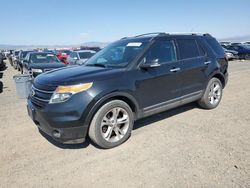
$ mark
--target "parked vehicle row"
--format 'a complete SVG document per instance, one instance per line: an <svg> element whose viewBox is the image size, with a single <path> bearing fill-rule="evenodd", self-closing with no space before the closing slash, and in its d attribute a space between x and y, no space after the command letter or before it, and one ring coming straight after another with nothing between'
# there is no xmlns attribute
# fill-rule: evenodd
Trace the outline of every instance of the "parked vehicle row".
<svg viewBox="0 0 250 188"><path fill-rule="evenodd" d="M91 57L96 53L96 51L90 50L83 50L77 51L67 50L63 49L65 50L42 50L44 51L36 50L14 50L9 53L11 53L8 57L12 66L23 74L27 74L27 73L31 74L35 77L39 74L54 69L62 67L74 65L81 65L83 64Z"/></svg>
<svg viewBox="0 0 250 188"><path fill-rule="evenodd" d="M233 43L221 42L221 46L225 49L225 52L227 56L230 60L237 59L250 59L250 44L249 46L248 42L242 43Z"/></svg>
<svg viewBox="0 0 250 188"><path fill-rule="evenodd" d="M6 66L5 62L4 61L6 58L5 54L1 52L0 53L0 71L1 71L5 70Z"/></svg>

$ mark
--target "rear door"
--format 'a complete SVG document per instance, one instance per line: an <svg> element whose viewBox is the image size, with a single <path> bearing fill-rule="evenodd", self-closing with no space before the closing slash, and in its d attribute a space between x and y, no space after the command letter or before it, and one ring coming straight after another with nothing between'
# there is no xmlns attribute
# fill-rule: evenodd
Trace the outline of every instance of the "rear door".
<svg viewBox="0 0 250 188"><path fill-rule="evenodd" d="M182 86L181 91L183 96L190 96L195 95L202 91L204 89L206 82L207 79L205 71L207 70L209 65L212 62L207 59L207 57L206 52L199 42L199 41L193 38L179 38L181 39L176 39L178 51L178 58L181 63L182 67L181 68Z"/></svg>

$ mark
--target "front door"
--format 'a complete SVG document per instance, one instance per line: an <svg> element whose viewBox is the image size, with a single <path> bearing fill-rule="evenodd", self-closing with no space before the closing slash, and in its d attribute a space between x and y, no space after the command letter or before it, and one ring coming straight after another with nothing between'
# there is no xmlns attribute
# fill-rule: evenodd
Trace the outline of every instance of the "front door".
<svg viewBox="0 0 250 188"><path fill-rule="evenodd" d="M136 94L139 101L139 105L144 111L157 109L162 107L177 100L181 95L181 79L179 75L181 71L181 63L177 61L175 44L173 40L163 39L165 40L160 40L155 42L152 46L146 53L144 59L144 63L150 63L155 62L156 67L152 67L145 69L139 68L137 71L138 78L136 82Z"/></svg>

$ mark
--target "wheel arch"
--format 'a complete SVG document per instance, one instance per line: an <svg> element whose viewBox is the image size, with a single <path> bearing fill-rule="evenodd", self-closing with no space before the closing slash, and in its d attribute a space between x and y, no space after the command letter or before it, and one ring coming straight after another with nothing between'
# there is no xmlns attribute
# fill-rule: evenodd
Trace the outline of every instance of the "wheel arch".
<svg viewBox="0 0 250 188"><path fill-rule="evenodd" d="M220 80L222 84L223 89L225 86L226 85L224 76L220 73L216 73L210 78L216 78Z"/></svg>
<svg viewBox="0 0 250 188"><path fill-rule="evenodd" d="M135 98L130 94L126 92L112 92L102 97L96 101L89 111L84 122L84 125L88 127L89 127L90 124L95 114L101 106L102 106L106 103L112 100L120 100L126 102L130 107L134 115L134 119L136 120L137 119L141 116L141 112L140 111L139 106Z"/></svg>

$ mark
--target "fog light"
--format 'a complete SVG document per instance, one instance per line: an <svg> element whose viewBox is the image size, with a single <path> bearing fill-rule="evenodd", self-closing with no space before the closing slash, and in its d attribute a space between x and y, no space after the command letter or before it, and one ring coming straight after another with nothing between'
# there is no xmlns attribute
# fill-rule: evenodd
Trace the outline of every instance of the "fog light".
<svg viewBox="0 0 250 188"><path fill-rule="evenodd" d="M61 134L58 130L54 130L52 133L54 137L59 138L61 137Z"/></svg>

